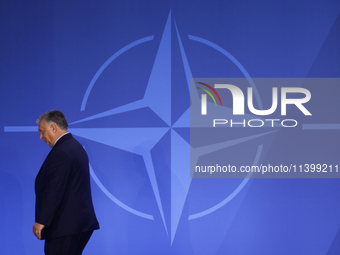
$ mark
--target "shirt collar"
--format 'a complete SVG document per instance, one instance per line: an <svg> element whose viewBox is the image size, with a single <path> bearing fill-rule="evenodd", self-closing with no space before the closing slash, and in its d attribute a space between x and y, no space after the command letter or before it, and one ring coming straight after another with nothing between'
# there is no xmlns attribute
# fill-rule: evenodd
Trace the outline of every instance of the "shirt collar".
<svg viewBox="0 0 340 255"><path fill-rule="evenodd" d="M54 147L59 139L66 135L67 134L69 134L69 132L65 132L67 133L62 134L55 142L53 146Z"/></svg>

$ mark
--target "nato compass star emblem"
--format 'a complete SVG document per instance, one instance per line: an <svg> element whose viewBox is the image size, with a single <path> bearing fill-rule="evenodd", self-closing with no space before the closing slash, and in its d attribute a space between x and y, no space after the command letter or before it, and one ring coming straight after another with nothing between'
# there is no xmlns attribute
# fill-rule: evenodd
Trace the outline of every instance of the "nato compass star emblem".
<svg viewBox="0 0 340 255"><path fill-rule="evenodd" d="M172 99L172 34L172 20L170 11L160 42L144 95L141 99L90 116L71 123L69 129L76 136L107 146L131 153L142 158L144 163L164 229L169 237L172 245L182 216L184 207L192 180L190 176L190 150L194 150L196 158L194 161L198 161L201 156L249 141L269 134L273 132L262 132L196 148L191 148L189 136L190 120L190 105L200 104L199 94L191 93L186 106L182 109L179 117L174 118L172 112L176 104ZM159 119L162 124L157 126L109 127L94 128L90 127L71 127L75 124L79 125L111 116L129 114L137 110L148 108ZM152 151L165 136L170 137L169 147L170 171L170 225L166 219L165 206L161 198L160 189L156 174L161 170L156 167ZM113 55L100 67L90 82L84 95L80 110L85 111L92 91L105 70L121 56L133 49L150 42L154 40L154 36L148 36L128 44ZM149 220L155 220L155 215L138 210L123 202L107 187L99 176L90 157L90 165L91 177L106 196L123 209L139 217ZM254 90L255 97L260 108L262 107L260 98L255 86L245 68L228 52L214 43L198 37L189 35L189 40L199 43L214 49L227 58L236 66L249 81ZM193 220L207 215L219 209L233 199L245 186L250 178L240 179L232 192L219 202L212 206L194 214L186 215L187 220ZM184 67L185 84L188 85L184 88L188 93L191 87L196 86L190 81L193 77L180 35L175 22L173 22L177 38L181 61ZM13 127L6 126L4 132L19 132L36 131L36 127L25 126ZM263 146L259 144L253 159L253 164L258 164ZM231 111L226 107L218 106L224 111Z"/></svg>

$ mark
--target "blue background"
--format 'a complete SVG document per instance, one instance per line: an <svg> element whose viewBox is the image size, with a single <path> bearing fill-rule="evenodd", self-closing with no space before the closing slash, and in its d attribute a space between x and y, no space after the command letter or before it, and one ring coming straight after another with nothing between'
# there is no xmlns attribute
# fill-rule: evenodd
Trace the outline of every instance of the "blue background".
<svg viewBox="0 0 340 255"><path fill-rule="evenodd" d="M34 221L34 179L50 148L39 139L35 121L40 114L51 109L59 109L65 114L70 124L70 130L85 147L88 152L92 169L92 190L95 208L102 229L95 232L83 254L328 254L340 254L340 179L253 179L228 203L206 216L190 220L191 215L212 207L230 195L238 185L239 180L213 179L188 179L190 172L181 162L187 162L188 155L181 153L181 144L189 141L188 126L176 123L186 113L190 104L188 74L194 77L245 77L232 61L215 49L190 39L194 36L210 41L227 51L241 63L251 77L270 77L289 78L340 77L340 2L335 0L287 1L130 1L0 1L0 104L2 133L0 131L0 209L0 254L43 254L43 242L37 240L31 231ZM339 164L339 130L304 130L297 128L278 132L261 161L272 164L315 163ZM311 89L312 97L308 109L313 113L309 123L339 124L339 87L326 88L321 85Z"/></svg>

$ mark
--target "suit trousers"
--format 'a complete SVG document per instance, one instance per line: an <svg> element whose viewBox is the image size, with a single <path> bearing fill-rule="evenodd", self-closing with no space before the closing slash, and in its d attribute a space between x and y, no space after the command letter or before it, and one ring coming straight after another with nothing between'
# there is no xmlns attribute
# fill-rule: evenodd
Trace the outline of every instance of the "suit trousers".
<svg viewBox="0 0 340 255"><path fill-rule="evenodd" d="M83 250L85 247L91 236L93 232L93 230L73 235L65 236L56 238L46 239L45 242L44 250L46 255L81 255Z"/></svg>

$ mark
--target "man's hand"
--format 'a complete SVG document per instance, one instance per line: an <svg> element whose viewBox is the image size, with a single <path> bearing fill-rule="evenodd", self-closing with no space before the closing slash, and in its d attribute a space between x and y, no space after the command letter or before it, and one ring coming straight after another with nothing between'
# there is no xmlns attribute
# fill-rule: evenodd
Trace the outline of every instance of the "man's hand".
<svg viewBox="0 0 340 255"><path fill-rule="evenodd" d="M41 224L36 222L33 227L33 232L36 237L40 240L41 240L41 232L42 230L45 226Z"/></svg>

